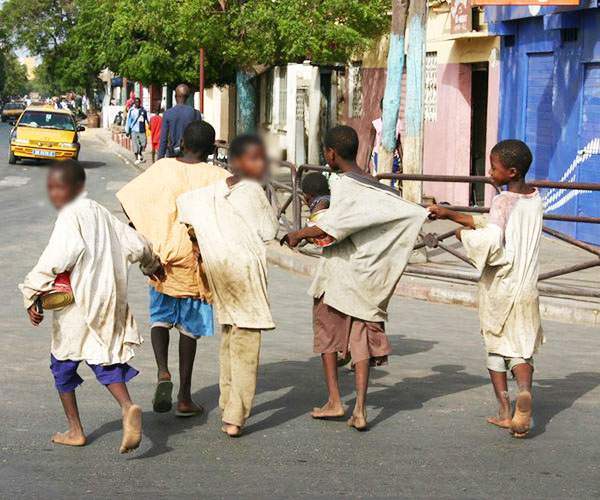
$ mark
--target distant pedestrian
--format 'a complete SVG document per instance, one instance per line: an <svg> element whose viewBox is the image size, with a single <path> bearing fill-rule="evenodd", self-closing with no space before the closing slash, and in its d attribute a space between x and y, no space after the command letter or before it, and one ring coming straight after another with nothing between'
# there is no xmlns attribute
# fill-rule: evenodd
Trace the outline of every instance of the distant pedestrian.
<svg viewBox="0 0 600 500"><path fill-rule="evenodd" d="M135 98L134 105L130 110L127 116L126 129L126 134L132 138L132 143L136 159L134 163L138 164L144 162L143 152L146 149L147 143L146 129L149 125L149 121L146 110L142 107L140 98Z"/></svg>
<svg viewBox="0 0 600 500"><path fill-rule="evenodd" d="M164 112L159 146L158 159L165 157L179 157L182 153L182 147L183 133L188 124L194 121L202 119L201 112L186 104L186 101L190 94L190 90L187 84L181 84L176 87L175 94L176 105L168 109Z"/></svg>
<svg viewBox="0 0 600 500"><path fill-rule="evenodd" d="M164 109L162 108L158 108L155 110L155 114L150 120L150 126L152 146L152 163L154 163L156 154L159 148L161 131Z"/></svg>
<svg viewBox="0 0 600 500"><path fill-rule="evenodd" d="M379 160L383 130L383 123L382 116L372 121L372 125L370 141L371 153L368 159L368 163L370 167L370 172L375 176L379 170ZM393 173L398 172L401 163L402 157L401 132L402 134L403 125L399 117L396 125L395 138L395 146L392 170ZM383 97L380 102L380 109L383 114ZM392 186L394 186L395 181L392 181Z"/></svg>
<svg viewBox="0 0 600 500"><path fill-rule="evenodd" d="M70 429L51 438L54 443L73 446L82 446L86 444L77 404L75 390L83 381L76 371L82 360L91 368L99 382L106 387L122 408L123 435L120 452L125 453L137 448L142 438L142 409L132 403L126 383L139 373L127 363L134 357L133 347L140 345L142 341L127 301L128 267L138 261L144 274L162 279L164 271L148 240L114 216L105 208L87 197L84 191L85 173L80 164L72 159L53 164L49 171L47 180L48 198L59 212L49 243L35 266L20 286L31 323L37 327L45 317L38 305L42 294L52 290L58 274L69 273L74 301L53 313L50 365Z"/></svg>
<svg viewBox="0 0 600 500"><path fill-rule="evenodd" d="M84 94L82 97L81 102L82 110L84 114L87 114L89 110L89 104L90 102L88 96L87 98L87 94Z"/></svg>
<svg viewBox="0 0 600 500"><path fill-rule="evenodd" d="M527 185L525 178L532 161L532 155L526 144L517 140L506 140L497 144L490 152L491 167L490 175L496 186L507 186L507 190L503 191L493 199L488 217L467 215L436 205L429 207L432 219L449 219L465 226L457 230L456 235L462 242L470 260L482 274L479 280L479 313L481 330L487 355L487 366L499 405L499 415L487 418L487 422L509 430L514 437L523 437L529 433L532 410L532 395L533 355L545 341L541 324L538 288L539 256L543 222L543 204L538 190ZM507 374L509 370L516 379L519 392L513 416L507 386Z"/></svg>

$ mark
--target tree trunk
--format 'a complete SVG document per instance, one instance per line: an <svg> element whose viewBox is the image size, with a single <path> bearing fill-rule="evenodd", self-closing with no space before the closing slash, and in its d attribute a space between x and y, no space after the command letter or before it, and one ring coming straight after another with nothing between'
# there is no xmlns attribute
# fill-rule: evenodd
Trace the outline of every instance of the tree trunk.
<svg viewBox="0 0 600 500"><path fill-rule="evenodd" d="M237 105L237 134L254 132L256 125L256 92L252 80L255 74L239 70L236 75Z"/></svg>
<svg viewBox="0 0 600 500"><path fill-rule="evenodd" d="M406 107L406 129L403 147L403 169L404 173L423 174L423 107L425 46L426 0L411 0L408 19L409 41L407 56L407 84ZM418 203L422 202L422 181L409 181L403 183L403 195L406 199Z"/></svg>
<svg viewBox="0 0 600 500"><path fill-rule="evenodd" d="M404 69L405 33L409 0L393 0L392 25L387 63L387 74L383 105L383 128L381 146L378 152L378 173L388 173L392 172L394 153L396 149L396 131L401 101L402 83L402 77Z"/></svg>

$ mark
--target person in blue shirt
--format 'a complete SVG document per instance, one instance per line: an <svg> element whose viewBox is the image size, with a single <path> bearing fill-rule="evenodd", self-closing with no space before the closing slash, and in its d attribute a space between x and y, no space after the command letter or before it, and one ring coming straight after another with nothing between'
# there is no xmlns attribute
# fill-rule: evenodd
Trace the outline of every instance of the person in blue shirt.
<svg viewBox="0 0 600 500"><path fill-rule="evenodd" d="M136 158L135 163L138 164L144 162L143 153L147 146L146 127L149 126L149 121L146 110L142 107L140 98L135 98L134 105L128 112L126 126L126 132L127 136L132 138L133 147Z"/></svg>
<svg viewBox="0 0 600 500"><path fill-rule="evenodd" d="M191 106L185 104L190 94L190 87L185 84L181 84L176 87L175 94L176 105L168 109L164 112L159 146L158 159L165 157L179 157L182 152L183 131L191 122L202 119L202 114Z"/></svg>

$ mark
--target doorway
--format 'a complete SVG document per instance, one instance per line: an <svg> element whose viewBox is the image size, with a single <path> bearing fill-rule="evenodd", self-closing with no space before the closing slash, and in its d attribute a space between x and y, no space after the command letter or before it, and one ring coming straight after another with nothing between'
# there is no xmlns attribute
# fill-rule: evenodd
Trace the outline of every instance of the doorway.
<svg viewBox="0 0 600 500"><path fill-rule="evenodd" d="M489 70L487 62L472 64L471 93L471 164L470 174L476 176L484 176L486 168L486 144ZM484 204L485 194L485 184L471 184L470 204L481 206Z"/></svg>

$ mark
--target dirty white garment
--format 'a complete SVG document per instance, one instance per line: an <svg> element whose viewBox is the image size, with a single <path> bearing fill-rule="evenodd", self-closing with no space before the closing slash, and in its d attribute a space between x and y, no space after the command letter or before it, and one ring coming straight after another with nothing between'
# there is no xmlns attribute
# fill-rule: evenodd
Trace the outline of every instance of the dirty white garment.
<svg viewBox="0 0 600 500"><path fill-rule="evenodd" d="M229 188L225 179L209 187L189 192L180 196L177 201L179 220L194 227L217 314L220 323L224 325L234 325L240 328L265 330L275 328L270 309L267 288L266 242L275 238L278 230L278 222L261 186L255 181L243 180Z"/></svg>
<svg viewBox="0 0 600 500"><path fill-rule="evenodd" d="M131 263L139 262L143 272L148 275L155 271L159 263L149 242L132 228L117 219L105 208L94 201L86 198L85 193L60 211L48 244L36 265L19 287L23 293L25 309L32 305L40 293L51 290L57 274L68 270L74 297L74 304L53 313L52 353L57 360L85 360L91 364L108 365L128 362L134 355L133 346L141 344L142 340L129 307L127 299L128 269Z"/></svg>
<svg viewBox="0 0 600 500"><path fill-rule="evenodd" d="M543 219L542 200L536 191L527 195L504 191L494 198L488 218L480 217L474 218L478 229L462 231L461 238L468 256L481 273L479 284L479 312L481 331L487 352L512 357L531 358L545 340L541 326L537 282L539 271L539 256Z"/></svg>
<svg viewBox="0 0 600 500"><path fill-rule="evenodd" d="M421 228L428 215L427 210L400 197L394 190L375 181L355 174L344 174L331 187L331 198L330 207L317 224L319 228L336 239L337 243L324 249L312 284L307 293L316 298L323 296L326 304L343 313L367 321L387 321L387 306L408 261Z"/></svg>

